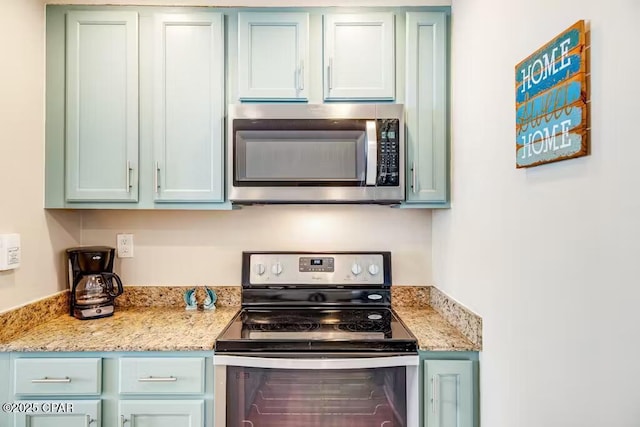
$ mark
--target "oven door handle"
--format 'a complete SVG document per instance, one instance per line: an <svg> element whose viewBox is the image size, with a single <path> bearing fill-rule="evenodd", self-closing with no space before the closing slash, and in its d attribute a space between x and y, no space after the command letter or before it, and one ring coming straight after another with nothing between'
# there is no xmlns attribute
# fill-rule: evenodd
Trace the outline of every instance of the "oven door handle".
<svg viewBox="0 0 640 427"><path fill-rule="evenodd" d="M366 122L366 186L375 186L377 181L377 153L378 147L377 136L376 121L371 120Z"/></svg>
<svg viewBox="0 0 640 427"><path fill-rule="evenodd" d="M317 370L340 369L356 369L388 367L409 366L416 366L420 363L418 355L406 356L380 357L344 358L312 358L314 359L249 357L216 354L213 358L214 365L219 366L234 366L264 368L291 369L310 369Z"/></svg>

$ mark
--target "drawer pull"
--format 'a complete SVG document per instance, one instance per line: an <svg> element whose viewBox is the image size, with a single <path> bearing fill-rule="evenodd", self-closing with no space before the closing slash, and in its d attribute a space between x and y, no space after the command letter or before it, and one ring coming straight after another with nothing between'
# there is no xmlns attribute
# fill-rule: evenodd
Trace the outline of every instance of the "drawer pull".
<svg viewBox="0 0 640 427"><path fill-rule="evenodd" d="M71 382L71 378L67 377L63 378L53 378L43 377L45 378L37 379L32 379L31 382L34 383L69 383Z"/></svg>
<svg viewBox="0 0 640 427"><path fill-rule="evenodd" d="M91 416L90 415L86 415L86 419L85 422L86 427L90 427L90 424L95 423L95 420L91 418Z"/></svg>
<svg viewBox="0 0 640 427"><path fill-rule="evenodd" d="M123 427L124 427L125 423L128 423L129 421L130 420L126 419L124 415L121 415L120 418L120 426Z"/></svg>
<svg viewBox="0 0 640 427"><path fill-rule="evenodd" d="M139 383L140 382L173 382L177 381L177 378L172 376L166 377L154 377L150 376L148 377L142 378L138 378Z"/></svg>

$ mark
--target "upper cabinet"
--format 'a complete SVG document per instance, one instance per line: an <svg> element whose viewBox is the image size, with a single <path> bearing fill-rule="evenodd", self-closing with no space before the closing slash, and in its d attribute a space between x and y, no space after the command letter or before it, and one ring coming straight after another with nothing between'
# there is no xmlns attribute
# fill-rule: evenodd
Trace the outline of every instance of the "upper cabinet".
<svg viewBox="0 0 640 427"><path fill-rule="evenodd" d="M304 13L249 12L239 12L238 17L238 96L239 100L277 100L308 101L309 63L309 15Z"/></svg>
<svg viewBox="0 0 640 427"><path fill-rule="evenodd" d="M119 201L136 202L138 198L137 174L138 168L138 22L137 12L94 11L90 12L69 12L67 16L66 39L66 199L70 201Z"/></svg>
<svg viewBox="0 0 640 427"><path fill-rule="evenodd" d="M203 13L185 14L160 14L155 17L154 36L153 137L154 199L158 202L184 201L189 202L224 201L223 139L224 101L224 47L223 18L221 14Z"/></svg>
<svg viewBox="0 0 640 427"><path fill-rule="evenodd" d="M449 206L448 9L427 7L355 8L344 14L333 8L240 8L48 5L46 11L46 99L45 208L133 209L232 209L226 194L226 169L225 118L227 105L241 102L376 103L404 104L405 119L404 176L405 199L400 208L440 208Z"/></svg>
<svg viewBox="0 0 640 427"><path fill-rule="evenodd" d="M406 167L406 204L416 203L447 206L448 198L448 182L449 170L448 163L447 78L447 34L445 13L433 12L408 12L406 20L407 39L406 44L406 97L405 101L407 162Z"/></svg>
<svg viewBox="0 0 640 427"><path fill-rule="evenodd" d="M389 11L357 14L328 14L324 16L324 100L393 100L395 96L395 59L394 14Z"/></svg>
<svg viewBox="0 0 640 427"><path fill-rule="evenodd" d="M153 9L125 10L71 10L47 8L47 44L46 207L151 209L158 208L211 209L226 208L224 193L224 73L225 67L223 15L219 13L190 11L165 13Z"/></svg>

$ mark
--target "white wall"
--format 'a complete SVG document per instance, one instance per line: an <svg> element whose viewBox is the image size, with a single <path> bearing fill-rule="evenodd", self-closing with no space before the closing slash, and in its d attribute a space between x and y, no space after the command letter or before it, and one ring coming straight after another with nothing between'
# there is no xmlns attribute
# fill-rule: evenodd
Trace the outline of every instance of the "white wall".
<svg viewBox="0 0 640 427"><path fill-rule="evenodd" d="M0 68L0 198L0 233L20 233L22 242L22 263L19 269L0 273L0 312L32 300L50 295L65 287L62 248L78 244L80 227L79 216L71 212L45 212L43 208L44 143L44 6L40 0L3 0L0 6L0 57L2 61Z"/></svg>
<svg viewBox="0 0 640 427"><path fill-rule="evenodd" d="M640 38L640 3L635 0L537 0L454 0L452 30L452 143L453 171L452 210L433 213L433 259L435 284L483 316L484 348L481 359L483 427L637 427L640 422L640 365L636 358L640 349L639 328L640 211L638 121L638 89L635 83L640 67L637 43ZM579 19L591 20L592 156L524 170L515 170L514 66Z"/></svg>
<svg viewBox="0 0 640 427"><path fill-rule="evenodd" d="M395 284L431 284L431 212L422 210L399 209L377 206L271 206L249 207L233 211L142 212L120 211L93 211L83 213L82 243L90 245L115 245L117 233L134 233L134 258L117 260L116 268L126 285L240 285L241 251L274 250L315 250L320 251L343 250L392 250L393 279Z"/></svg>

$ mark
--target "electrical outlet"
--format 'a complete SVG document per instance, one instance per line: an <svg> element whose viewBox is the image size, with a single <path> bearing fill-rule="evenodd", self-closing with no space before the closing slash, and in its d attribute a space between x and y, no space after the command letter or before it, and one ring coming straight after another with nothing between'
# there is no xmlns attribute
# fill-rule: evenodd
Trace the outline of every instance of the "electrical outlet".
<svg viewBox="0 0 640 427"><path fill-rule="evenodd" d="M117 258L133 258L134 252L133 234L117 234Z"/></svg>

